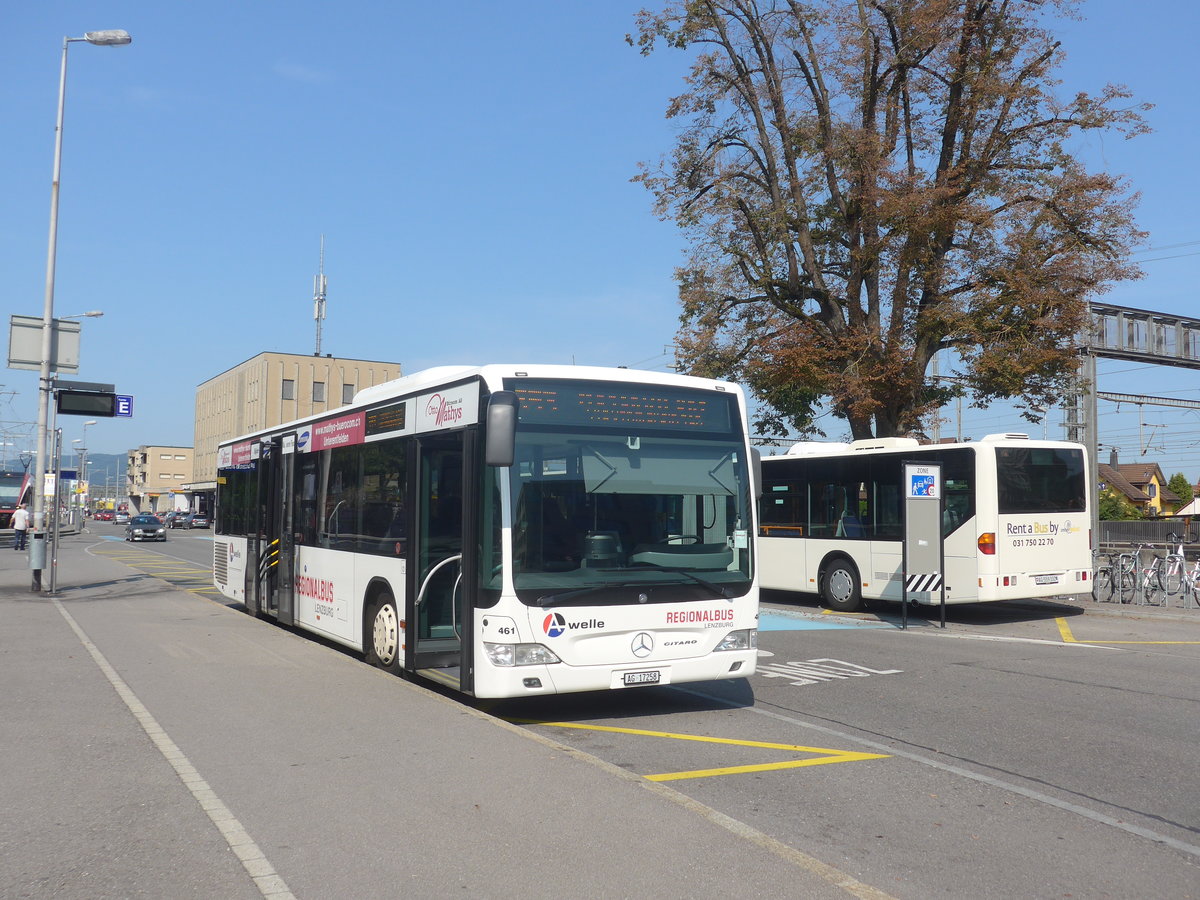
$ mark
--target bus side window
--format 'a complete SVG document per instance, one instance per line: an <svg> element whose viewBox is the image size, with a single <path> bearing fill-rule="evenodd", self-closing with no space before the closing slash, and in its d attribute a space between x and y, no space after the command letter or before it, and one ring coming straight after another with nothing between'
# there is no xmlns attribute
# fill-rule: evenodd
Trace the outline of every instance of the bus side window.
<svg viewBox="0 0 1200 900"><path fill-rule="evenodd" d="M319 453L301 454L299 475L300 485L300 497L296 520L296 527L299 543L311 546L317 542L318 522L317 491L319 475L318 465Z"/></svg>
<svg viewBox="0 0 1200 900"><path fill-rule="evenodd" d="M960 526L970 517L966 514L970 499L964 494L947 494L945 501L945 507L943 515L943 533L948 535Z"/></svg>
<svg viewBox="0 0 1200 900"><path fill-rule="evenodd" d="M782 479L766 481L760 502L760 532L761 536L782 537L803 537L807 523L806 501L807 497L806 486L798 478L786 477Z"/></svg>
<svg viewBox="0 0 1200 900"><path fill-rule="evenodd" d="M359 447L350 447L324 451L331 454L327 476L324 509L321 524L321 545L337 549L354 549L358 528L360 493L357 486L361 476L359 468Z"/></svg>

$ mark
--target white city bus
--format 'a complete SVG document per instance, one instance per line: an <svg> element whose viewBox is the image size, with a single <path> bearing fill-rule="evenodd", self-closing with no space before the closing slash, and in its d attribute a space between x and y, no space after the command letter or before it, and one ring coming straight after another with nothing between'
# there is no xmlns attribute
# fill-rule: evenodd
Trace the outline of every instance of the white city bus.
<svg viewBox="0 0 1200 900"><path fill-rule="evenodd" d="M755 671L759 590L754 576L752 466L742 393L736 385L668 374L578 366L491 366L436 368L360 391L350 405L219 446L213 580L223 593L257 615L300 628L364 653L369 662L397 674L415 673L476 697L507 697L744 677Z"/></svg>
<svg viewBox="0 0 1200 900"><path fill-rule="evenodd" d="M842 444L800 443L783 456L763 457L759 525L759 578L762 588L818 593L828 607L839 612L859 609L865 600L902 601L903 518L902 465L904 461L941 463L945 602L949 604L1052 596L1090 591L1091 545L1087 454L1081 444L1029 439L1024 434L996 434L977 442L923 445L912 439L890 438ZM910 603L941 603L940 591L909 593Z"/></svg>

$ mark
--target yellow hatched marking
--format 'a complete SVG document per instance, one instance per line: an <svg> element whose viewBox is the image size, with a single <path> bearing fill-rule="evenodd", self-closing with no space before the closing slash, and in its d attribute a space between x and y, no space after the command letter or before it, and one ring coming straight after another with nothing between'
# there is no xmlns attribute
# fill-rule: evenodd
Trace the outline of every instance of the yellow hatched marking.
<svg viewBox="0 0 1200 900"><path fill-rule="evenodd" d="M1056 623L1061 636L1065 643L1084 643L1102 645L1118 644L1123 645L1198 645L1200 641L1145 641L1123 640L1089 640L1081 641L1074 636L1066 618L1056 618Z"/></svg>
<svg viewBox="0 0 1200 900"><path fill-rule="evenodd" d="M514 723L641 736L766 749L784 750L789 752L820 754L814 757L805 759L665 773L643 776L648 780L658 782L788 769L836 763L888 758L889 755L835 750L834 749L734 739L575 723L513 719Z"/></svg>
<svg viewBox="0 0 1200 900"><path fill-rule="evenodd" d="M175 588L196 594L208 592L219 593L217 588L211 584L211 570L192 563L158 558L148 553L146 549L128 546L113 548L101 548L101 552L109 558L129 565L148 575L167 581ZM203 583L196 584L195 579L203 579Z"/></svg>

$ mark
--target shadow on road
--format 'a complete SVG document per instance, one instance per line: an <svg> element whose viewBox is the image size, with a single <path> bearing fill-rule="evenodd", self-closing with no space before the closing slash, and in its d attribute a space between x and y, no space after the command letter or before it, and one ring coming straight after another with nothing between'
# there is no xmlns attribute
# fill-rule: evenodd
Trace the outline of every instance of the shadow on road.
<svg viewBox="0 0 1200 900"><path fill-rule="evenodd" d="M988 603L955 604L946 606L946 620L948 624L972 625L977 626L1032 622L1083 615L1085 611L1081 606L1065 601L1030 599L1026 600ZM798 610L810 611L822 614L826 612L817 595L777 590L763 589L761 596L762 602ZM900 604L873 601L868 603L864 611L852 615L858 618L872 619L889 624L898 623L901 617ZM936 624L940 622L941 612L939 607L909 605L908 617L910 624Z"/></svg>

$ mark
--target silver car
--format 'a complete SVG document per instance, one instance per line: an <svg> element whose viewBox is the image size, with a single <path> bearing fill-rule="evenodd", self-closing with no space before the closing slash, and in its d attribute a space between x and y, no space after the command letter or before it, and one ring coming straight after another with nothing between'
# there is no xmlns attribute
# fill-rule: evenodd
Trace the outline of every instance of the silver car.
<svg viewBox="0 0 1200 900"><path fill-rule="evenodd" d="M131 518L125 529L125 541L149 540L166 541L166 527L158 517L147 514L140 514Z"/></svg>

